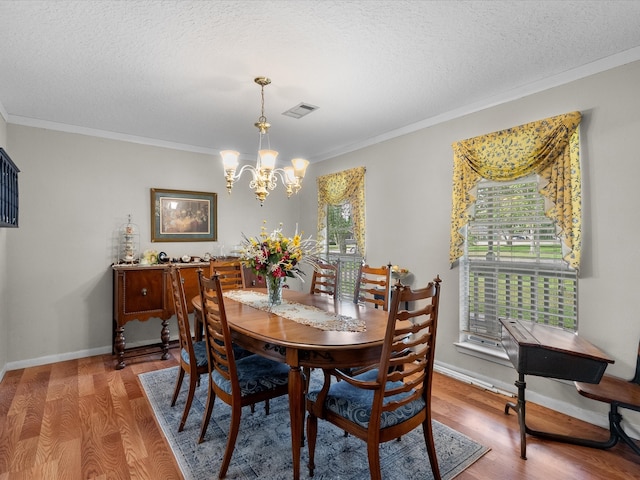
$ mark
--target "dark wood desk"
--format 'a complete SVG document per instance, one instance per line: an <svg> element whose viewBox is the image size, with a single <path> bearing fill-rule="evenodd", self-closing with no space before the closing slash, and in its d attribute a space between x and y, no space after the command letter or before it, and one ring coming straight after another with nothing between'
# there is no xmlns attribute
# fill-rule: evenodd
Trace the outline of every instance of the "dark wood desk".
<svg viewBox="0 0 640 480"><path fill-rule="evenodd" d="M366 324L366 332L345 332L325 331L298 323L268 312L225 298L225 310L234 341L239 345L255 353L289 365L289 400L293 462L293 479L300 479L300 452L302 445L304 410L304 383L302 368L343 367L365 366L379 361L386 326L387 312L357 305L350 301L334 301L333 296L317 295L285 289L282 296L287 300L313 306L332 313L336 313L364 320ZM201 302L199 297L195 297L192 302L196 310L201 310Z"/></svg>
<svg viewBox="0 0 640 480"><path fill-rule="evenodd" d="M572 437L530 429L526 424L525 413L526 409L525 394L525 375L531 375L590 383L599 383L608 364L615 362L597 347L578 335L555 327L510 319L500 319L502 326L502 343L519 376L515 384L518 389L518 397L517 404L507 403L505 407L505 415L512 409L518 414L521 439L521 458L526 459L526 434L552 440L586 446L592 446L590 441Z"/></svg>

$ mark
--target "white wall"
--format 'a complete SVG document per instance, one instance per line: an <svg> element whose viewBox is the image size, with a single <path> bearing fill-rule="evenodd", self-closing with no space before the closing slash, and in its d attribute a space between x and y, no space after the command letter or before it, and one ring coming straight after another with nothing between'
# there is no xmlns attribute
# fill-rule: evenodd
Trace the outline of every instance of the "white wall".
<svg viewBox="0 0 640 480"><path fill-rule="evenodd" d="M7 333L10 339L7 356L10 368L56 360L62 357L110 352L112 337L112 286L113 236L131 213L141 232L141 249L153 248L167 252L170 256L201 255L207 251L218 255L220 245L230 246L240 242L242 232L251 235L259 233L263 219L272 228L283 222L293 230L295 226L294 210L281 189L272 192L262 208L250 192L247 179L243 178L229 197L226 192L220 160L205 155L10 124L8 128L12 158L20 167L20 228L7 231L9 288ZM150 243L150 191L151 187L212 192L218 192L218 242L168 243ZM160 321L129 322L124 329L128 346L160 339ZM174 322L170 327L173 332L178 332Z"/></svg>
<svg viewBox="0 0 640 480"><path fill-rule="evenodd" d="M0 305L3 305L0 309L0 332L7 332L9 327L9 320L8 311L6 307L7 303L8 295L7 270L6 266L7 262L7 229L0 227ZM8 349L9 341L7 335L0 335L0 382L6 370L6 366L8 359ZM4 148L8 154L7 141L7 129L6 122L2 114L0 114L0 147ZM0 113L5 109L0 104Z"/></svg>
<svg viewBox="0 0 640 480"><path fill-rule="evenodd" d="M6 135L13 159L19 164L21 196L20 228L0 232L0 261L6 261L5 306L0 317L0 326L10 339L5 354L7 369L88 353L111 351L111 254L113 233L130 212L142 230L142 248L157 247L172 255L199 254L216 248L209 244L150 244L149 240L149 188L155 187L218 192L219 196L219 227L221 240L228 245L239 241L240 232L257 233L264 218L273 226L281 221L290 226L297 221L307 233L315 233L317 196L315 176L362 165L366 166L367 261L375 266L390 262L408 267L416 274L415 285L424 284L438 274L443 278L441 314L436 355L439 364L472 374L514 391L515 370L460 353L454 346L458 338L458 269L449 270L448 255L451 202L452 142L575 110L583 112L582 135L584 238L583 267L580 282L580 333L617 359L607 372L629 378L633 371L640 331L635 302L640 254L636 204L640 162L636 140L640 125L640 96L636 95L640 77L640 61L593 76L409 134L311 166L301 194L287 201L281 190L273 192L261 209L253 198L244 179L227 198L218 160L204 155L9 124ZM602 424L604 407L578 396L571 384L528 376L528 398L570 413L574 403L582 409L577 416L595 415ZM129 344L158 338L160 322L129 323L125 331ZM3 233L8 254L1 253Z"/></svg>
<svg viewBox="0 0 640 480"><path fill-rule="evenodd" d="M454 347L459 332L459 268L450 269L448 261L450 214L451 210L452 142L576 110L584 114L581 128L582 148L584 217L583 236L584 245L583 264L579 286L579 333L600 347L617 361L607 372L630 379L634 370L640 331L640 322L635 300L639 284L640 255L637 205L640 174L640 155L637 140L640 129L640 97L636 91L640 81L640 63L636 62L574 82L387 141L313 166L313 175L320 175L362 165L366 165L367 262L376 266L393 262L407 267L416 274L415 286L424 284L439 273L443 281L436 357L440 364L474 375L513 392L516 375L513 369L461 353ZM600 406L577 395L573 385L528 376L528 397L555 407L568 409L568 403L576 403L584 409L604 410ZM305 189L303 217L315 218L313 192Z"/></svg>

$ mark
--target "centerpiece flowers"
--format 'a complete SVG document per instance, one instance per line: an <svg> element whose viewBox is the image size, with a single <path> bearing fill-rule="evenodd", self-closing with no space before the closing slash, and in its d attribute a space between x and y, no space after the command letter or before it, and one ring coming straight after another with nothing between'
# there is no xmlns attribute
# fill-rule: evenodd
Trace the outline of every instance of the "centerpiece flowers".
<svg viewBox="0 0 640 480"><path fill-rule="evenodd" d="M304 272L299 268L302 263L315 264L318 252L318 243L310 237L305 239L296 231L293 237L287 237L282 232L282 225L271 233L267 232L266 226L263 224L260 235L256 237L246 237L243 233L243 240L240 252L240 260L243 265L250 268L260 278L264 278L267 288L269 306L274 306L282 303L282 289L287 277L299 278L303 281L302 276Z"/></svg>
<svg viewBox="0 0 640 480"><path fill-rule="evenodd" d="M280 305L282 301L282 288L287 277L298 278L303 281L304 272L299 268L302 263L314 264L318 248L318 243L310 237L304 240L299 233L297 227L293 237L286 237L282 232L282 226L269 234L264 221L259 235L255 237L248 237L243 234L242 248L240 252L240 260L243 265L250 268L260 279L264 278L267 285L267 291L269 306Z"/></svg>

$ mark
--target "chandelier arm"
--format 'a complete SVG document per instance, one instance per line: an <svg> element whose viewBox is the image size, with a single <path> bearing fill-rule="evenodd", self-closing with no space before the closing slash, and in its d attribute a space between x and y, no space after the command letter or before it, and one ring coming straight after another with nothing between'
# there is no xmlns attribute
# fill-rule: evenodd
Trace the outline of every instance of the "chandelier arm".
<svg viewBox="0 0 640 480"><path fill-rule="evenodd" d="M280 180L284 186L286 183L286 174L283 168L277 168L272 171L273 174L277 174L280 179Z"/></svg>
<svg viewBox="0 0 640 480"><path fill-rule="evenodd" d="M250 171L255 179L257 176L257 171L255 167L251 165L247 164L241 167L234 176L233 178L234 182L238 180L245 171Z"/></svg>

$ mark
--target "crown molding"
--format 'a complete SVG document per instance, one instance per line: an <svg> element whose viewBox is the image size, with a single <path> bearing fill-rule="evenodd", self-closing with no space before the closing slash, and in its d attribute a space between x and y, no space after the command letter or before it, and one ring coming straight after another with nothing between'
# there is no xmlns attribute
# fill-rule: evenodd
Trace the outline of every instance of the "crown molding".
<svg viewBox="0 0 640 480"><path fill-rule="evenodd" d="M219 151L209 148L196 146L132 135L89 128L20 116L14 115L8 115L8 123L19 125L77 134L122 141L177 150L210 155L215 155Z"/></svg>

